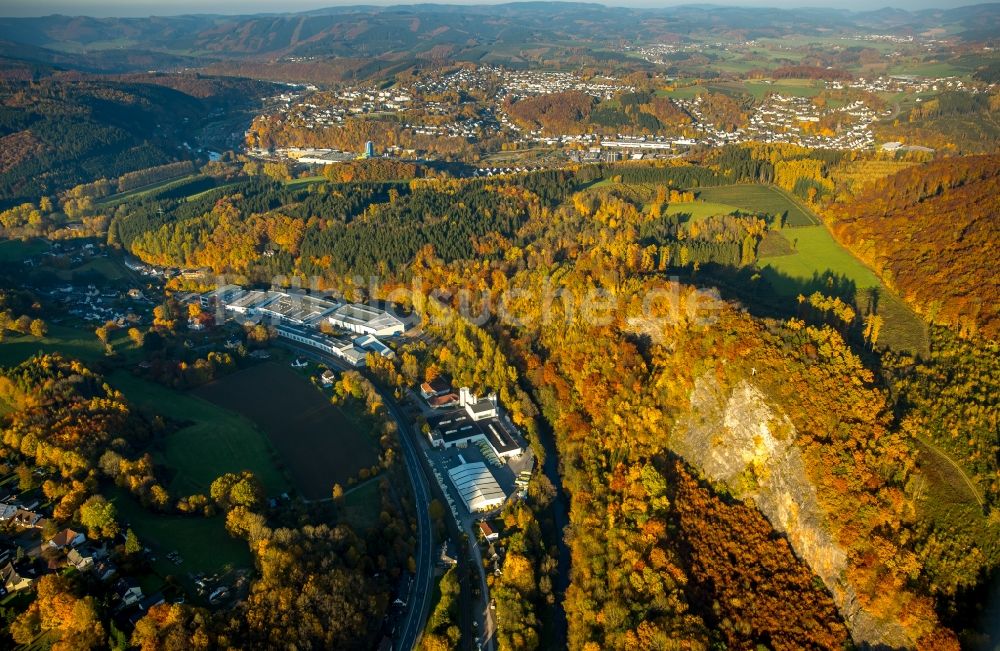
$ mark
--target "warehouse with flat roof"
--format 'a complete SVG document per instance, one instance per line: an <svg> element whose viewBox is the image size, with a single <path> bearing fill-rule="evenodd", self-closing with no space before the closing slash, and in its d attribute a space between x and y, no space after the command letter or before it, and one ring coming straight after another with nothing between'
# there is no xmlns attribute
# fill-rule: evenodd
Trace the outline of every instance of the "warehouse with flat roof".
<svg viewBox="0 0 1000 651"><path fill-rule="evenodd" d="M282 324L280 324L275 328L279 336L317 349L337 357L352 366L356 367L365 366L367 352L355 346L350 339L334 335L323 334L313 329Z"/></svg>
<svg viewBox="0 0 1000 651"><path fill-rule="evenodd" d="M479 398L472 393L468 387L461 387L459 393L458 408L441 411L445 405L430 405L438 409L438 413L428 418L430 429L428 434L429 442L436 448L465 447L472 443L484 442L489 445L496 456L503 459L520 456L524 451L523 441L508 419L500 417L499 404L495 394L491 393L485 398Z"/></svg>
<svg viewBox="0 0 1000 651"><path fill-rule="evenodd" d="M294 325L305 325L314 323L333 311L338 307L339 303L329 300L305 294L269 292L274 299L257 307L257 311L263 316L272 318L282 322Z"/></svg>
<svg viewBox="0 0 1000 651"><path fill-rule="evenodd" d="M239 314L253 315L257 308L270 302L273 298L269 293L256 290L249 290L226 301L225 308L227 311Z"/></svg>
<svg viewBox="0 0 1000 651"><path fill-rule="evenodd" d="M484 463L480 462L464 463L448 470L449 476L470 513L485 511L500 507L505 501L507 496Z"/></svg>
<svg viewBox="0 0 1000 651"><path fill-rule="evenodd" d="M224 305L245 293L244 289L237 285L228 284L220 286L213 290L202 294L199 299L201 307L206 310L212 309L220 305Z"/></svg>
<svg viewBox="0 0 1000 651"><path fill-rule="evenodd" d="M488 444L498 458L516 457L523 453L524 447L519 437L497 418L475 421L462 409L453 409L427 418L431 430L428 435L430 443L435 447L442 448L463 447L483 441Z"/></svg>
<svg viewBox="0 0 1000 651"><path fill-rule="evenodd" d="M401 334L406 330L403 321L383 310L359 303L340 305L327 316L331 325L360 334L370 334L378 336L389 336Z"/></svg>

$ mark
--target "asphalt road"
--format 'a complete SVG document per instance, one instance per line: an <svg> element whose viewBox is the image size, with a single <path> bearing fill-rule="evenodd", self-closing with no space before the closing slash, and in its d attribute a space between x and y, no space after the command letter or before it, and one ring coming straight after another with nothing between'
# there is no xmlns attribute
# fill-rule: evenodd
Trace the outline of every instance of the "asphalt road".
<svg viewBox="0 0 1000 651"><path fill-rule="evenodd" d="M415 648L427 620L433 581L433 535L429 513L430 493L428 482L418 455L419 453L410 422L400 410L394 398L373 381L382 396L385 405L397 424L414 496L418 522L418 543L416 553L416 575L407 608L408 608L395 648L401 650L408 651Z"/></svg>
<svg viewBox="0 0 1000 651"><path fill-rule="evenodd" d="M495 651L495 624L490 606L492 602L482 561L482 551L478 542L476 533L470 525L466 529L470 536L470 556L478 570L482 603L475 616L479 626L478 647L486 651Z"/></svg>
<svg viewBox="0 0 1000 651"><path fill-rule="evenodd" d="M294 345L290 342L283 340L279 342L295 350L303 356L318 360L337 370L358 370L368 378L379 392L389 413L396 422L415 501L415 509L417 514L418 540L415 556L416 564L416 574L406 607L406 612L394 644L394 650L409 651L416 647L427 620L433 584L433 533L429 514L430 490L427 477L419 458L418 444L408 418L400 410L393 395L387 392L363 369L353 369L334 357L313 349Z"/></svg>

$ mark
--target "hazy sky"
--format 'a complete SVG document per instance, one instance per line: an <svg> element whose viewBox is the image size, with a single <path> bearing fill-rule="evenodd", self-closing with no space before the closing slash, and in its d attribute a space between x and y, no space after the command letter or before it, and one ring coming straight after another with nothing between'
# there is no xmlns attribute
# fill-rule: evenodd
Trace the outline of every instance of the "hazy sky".
<svg viewBox="0 0 1000 651"><path fill-rule="evenodd" d="M194 0L0 0L0 16L35 16L59 13L69 15L122 16L174 15L188 13L212 13L245 14L263 12L291 12L340 5L374 4L379 5L411 4L397 0L359 0L343 2L324 0ZM740 6L795 7L834 7L858 10L868 10L889 6L909 9L946 8L977 4L977 0L717 0L711 4ZM603 0L601 4L616 6L665 6L683 4L692 4L694 0ZM440 4L487 4L492 2L465 2L461 0L442 0Z"/></svg>

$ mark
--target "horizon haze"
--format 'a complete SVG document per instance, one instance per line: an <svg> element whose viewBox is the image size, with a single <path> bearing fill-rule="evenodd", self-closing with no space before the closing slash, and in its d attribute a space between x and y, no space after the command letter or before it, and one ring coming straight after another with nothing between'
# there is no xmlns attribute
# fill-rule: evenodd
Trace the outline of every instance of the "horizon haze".
<svg viewBox="0 0 1000 651"><path fill-rule="evenodd" d="M106 17L139 17L218 14L226 15L289 14L340 7L367 6L383 7L412 6L423 4L434 4L464 6L512 4L506 1L414 3L375 0L371 2L331 2L327 0L294 0L290 2L278 2L274 0L214 0L208 3L187 0L171 3L169 11L164 11L164 4L155 0L107 0L99 2L9 0L0 6L0 17L38 17L56 14L71 16ZM703 3L680 1L656 2L648 0L619 0L606 3L587 3L615 7L650 9L690 5L774 9L842 9L857 12L890 9L909 11L932 9L949 9L993 3L971 2L964 0L913 0L902 3L897 0L878 4L875 8L863 0L846 0L840 3L829 0L733 0Z"/></svg>

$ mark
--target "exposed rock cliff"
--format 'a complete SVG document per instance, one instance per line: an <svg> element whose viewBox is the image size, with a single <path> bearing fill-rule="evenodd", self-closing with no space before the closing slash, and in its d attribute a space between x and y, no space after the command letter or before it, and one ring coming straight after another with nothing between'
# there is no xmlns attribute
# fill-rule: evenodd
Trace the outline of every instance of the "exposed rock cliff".
<svg viewBox="0 0 1000 651"><path fill-rule="evenodd" d="M763 393L746 380L731 389L720 386L713 376L703 376L697 380L690 399L691 411L679 420L672 436L672 448L712 481L725 486L737 498L755 503L776 529L784 533L796 552L826 584L850 630L855 643L863 646L914 647L914 642L900 623L878 619L862 608L854 588L846 580L846 553L833 539L817 500L816 490L810 481L799 449L795 446L796 432L789 418L768 404Z"/></svg>

